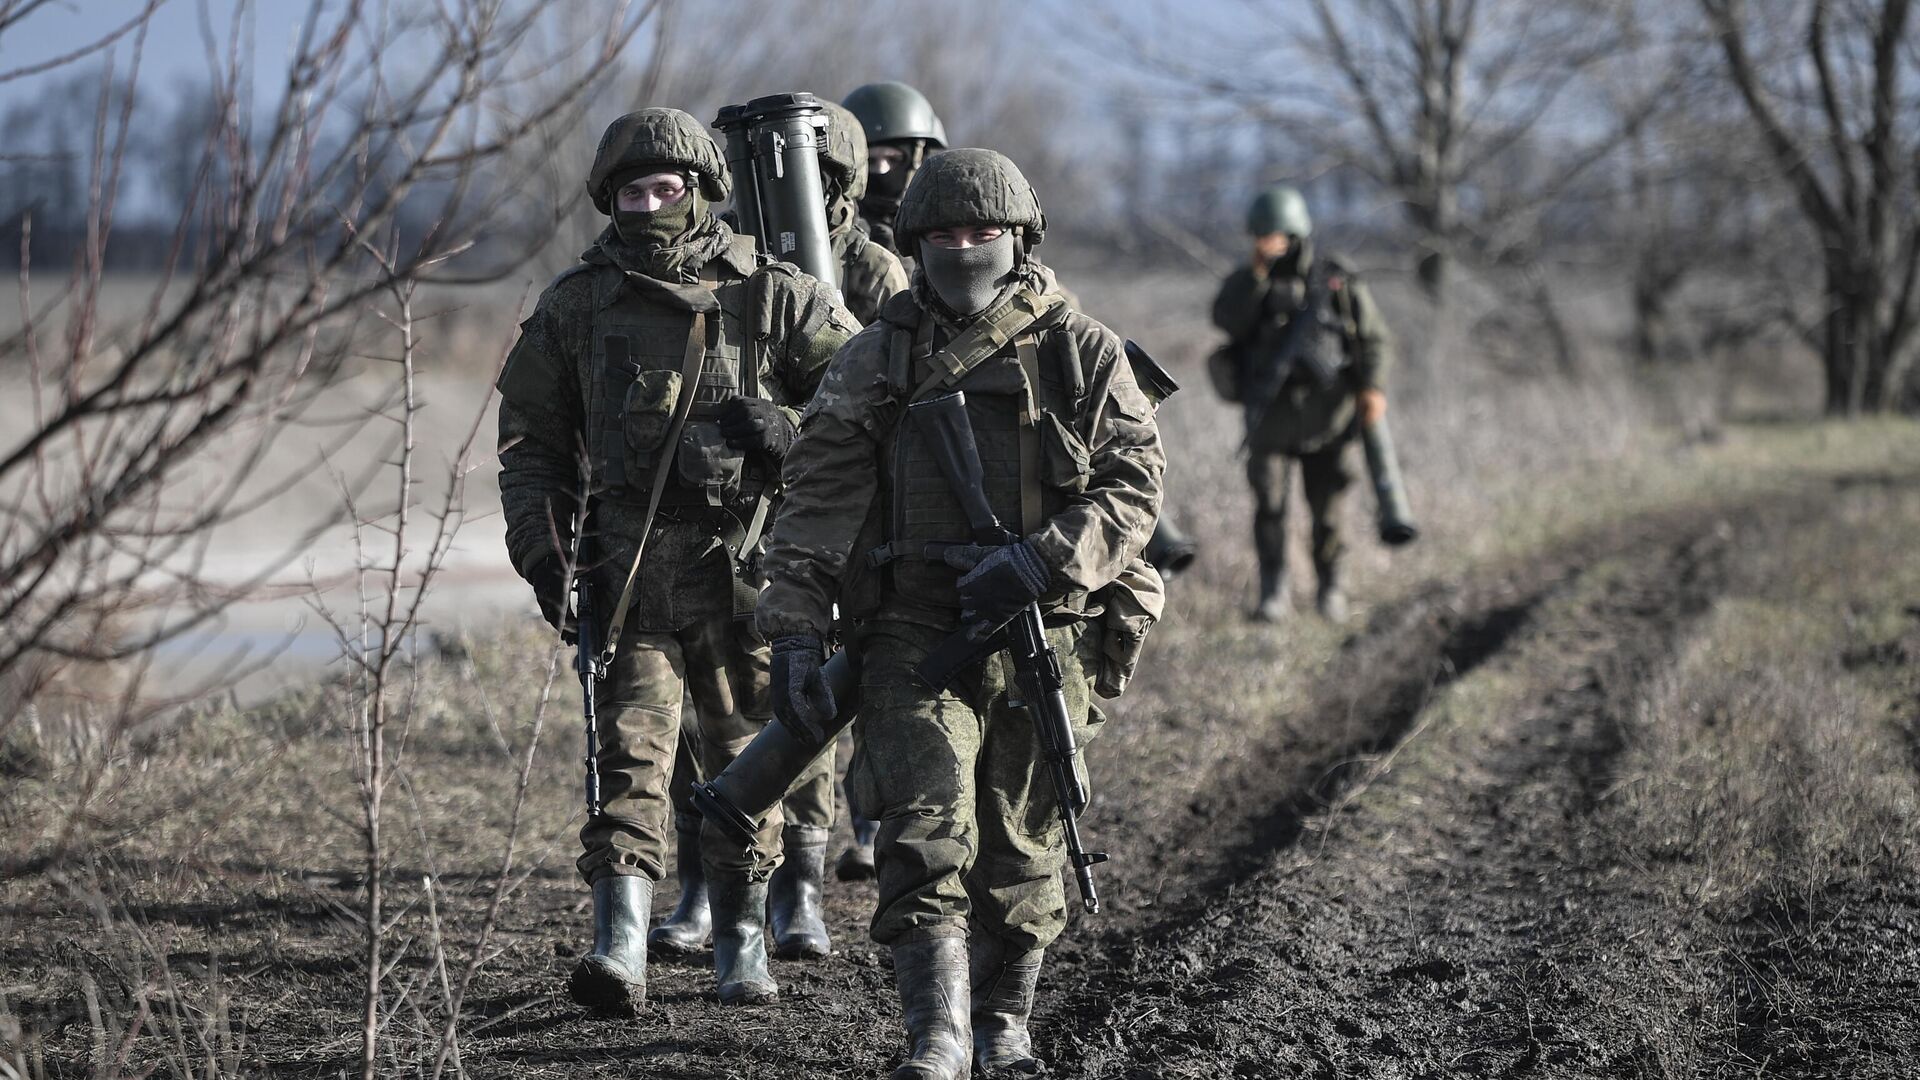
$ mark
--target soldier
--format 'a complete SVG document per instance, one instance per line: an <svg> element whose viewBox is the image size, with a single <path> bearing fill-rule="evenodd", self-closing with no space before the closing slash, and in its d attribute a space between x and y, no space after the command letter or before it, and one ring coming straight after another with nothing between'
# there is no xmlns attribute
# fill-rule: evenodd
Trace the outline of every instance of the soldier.
<svg viewBox="0 0 1920 1080"><path fill-rule="evenodd" d="M946 149L946 133L942 122L924 95L904 83L889 81L863 85L849 93L842 104L858 118L869 144L867 191L858 204L874 241L904 257L912 257L915 253L896 244L894 219L904 191L931 151Z"/></svg>
<svg viewBox="0 0 1920 1080"><path fill-rule="evenodd" d="M835 755L829 748L784 801L783 861L770 882L769 918L774 936L774 955L787 959L826 957L831 947L821 909L826 845L830 839L834 805ZM841 275L840 286L844 304L862 326L875 320L885 301L908 288L907 274L895 254L870 238L857 210L866 190L869 153L860 121L843 106L825 103L830 120L826 151L821 162L826 187L829 234ZM873 824L855 814L855 844L848 852L859 853L863 837L870 867ZM844 880L859 873L848 873L845 855L837 872Z"/></svg>
<svg viewBox="0 0 1920 1080"><path fill-rule="evenodd" d="M782 862L769 884L769 919L774 938L773 955L785 959L823 958L831 953L831 943L822 912L825 854L833 823L834 754L829 751L800 779L783 805ZM842 106L824 102L830 121L821 167L826 190L826 216L844 304L862 326L874 319L885 300L909 287L906 271L893 253L871 239L859 214L859 201L866 191L868 151L864 132L857 118ZM649 933L649 945L668 956L691 956L705 946L711 927L698 843L701 821L690 802L691 787L703 774L693 749L698 745L697 732L683 731L676 764L673 794L677 839L677 876L682 894L673 912ZM841 858L836 873L844 880L871 878L873 823L854 815L855 842ZM724 686L724 667L718 671L689 669L688 678L697 707L704 687Z"/></svg>
<svg viewBox="0 0 1920 1080"><path fill-rule="evenodd" d="M1388 332L1364 284L1338 258L1312 250L1310 220L1303 196L1293 187L1275 186L1258 195L1246 219L1254 239L1251 263L1227 276L1213 305L1212 319L1231 339L1210 365L1218 390L1244 405L1249 480L1255 495L1254 539L1259 562L1259 597L1251 616L1262 621L1280 621L1289 614L1286 519L1291 497L1291 463L1298 459L1312 524L1312 554L1317 580L1316 607L1322 616L1338 624L1348 611L1340 570L1343 545L1337 526L1340 497L1353 478L1344 456L1357 431L1383 418L1387 405L1383 386L1392 351Z"/></svg>
<svg viewBox="0 0 1920 1080"><path fill-rule="evenodd" d="M711 211L729 192L730 178L720 151L698 122L678 109L648 108L618 118L603 135L586 183L592 201L613 219L578 265L558 277L542 295L500 377L501 490L510 557L556 626L565 623L569 582L565 570L583 471L589 475L588 585L618 647L600 690L599 766L606 808L582 825L579 870L592 888L595 942L568 982L573 1000L598 1012L631 1016L645 1001L646 928L654 882L663 877L671 774L687 672L707 666L725 674L714 686L694 685L701 751L706 769L718 772L769 718L768 649L745 615L757 590L750 557L799 415L834 352L857 328L827 286L785 264L758 265L750 240L734 235ZM778 814L773 814L750 847L715 836L701 841L714 925L714 966L722 1003L761 1002L777 996L767 965L763 928L767 877L777 863Z"/></svg>
<svg viewBox="0 0 1920 1080"><path fill-rule="evenodd" d="M902 198L895 235L919 259L912 286L839 353L808 409L784 470L786 499L770 540L757 624L773 645L774 706L785 726L815 733L836 708L821 672L837 602L862 666L856 746L848 781L857 803L878 813L878 901L871 936L891 948L912 1051L894 1077L948 1080L966 1075L970 1056L982 1071L1036 1072L1027 1026L1044 950L1064 927L1063 838L1030 718L1009 699L1009 666L999 654L965 669L948 691L927 689L914 668L961 625L998 625L1037 599L1064 670L1068 711L1083 743L1099 720L1089 694L1120 676L1102 608L1135 610L1109 596L1123 572L1139 567L1157 591L1157 578L1138 558L1156 519L1164 460L1150 402L1137 385L1116 334L1062 304L1051 272L1032 256L1046 224L1035 194L1014 164L993 151L963 148L929 159ZM1024 538L1004 547L966 549L966 521L921 438L905 427L905 404L961 389L980 447L991 507Z"/></svg>

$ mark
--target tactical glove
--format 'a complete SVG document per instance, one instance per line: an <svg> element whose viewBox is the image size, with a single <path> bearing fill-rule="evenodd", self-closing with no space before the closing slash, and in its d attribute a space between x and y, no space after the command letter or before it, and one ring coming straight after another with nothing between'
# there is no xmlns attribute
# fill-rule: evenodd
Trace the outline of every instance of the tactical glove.
<svg viewBox="0 0 1920 1080"><path fill-rule="evenodd" d="M529 571L528 580L534 590L543 618L569 641L573 638L569 606L570 584L563 561L557 556L549 554L541 558Z"/></svg>
<svg viewBox="0 0 1920 1080"><path fill-rule="evenodd" d="M1021 610L1044 593L1051 579L1051 572L1029 541L1022 540L1012 544L990 547L959 545L947 550L942 556L949 565L967 571L958 580L962 622L986 624L996 628L1006 624Z"/></svg>
<svg viewBox="0 0 1920 1080"><path fill-rule="evenodd" d="M828 725L837 714L837 704L823 672L826 656L825 646L813 635L791 635L773 640L770 677L774 713L781 722L814 745L825 745Z"/></svg>
<svg viewBox="0 0 1920 1080"><path fill-rule="evenodd" d="M783 458L795 438L795 428L785 411L767 399L735 395L726 402L718 418L720 430L728 445L736 449L764 452L776 458Z"/></svg>

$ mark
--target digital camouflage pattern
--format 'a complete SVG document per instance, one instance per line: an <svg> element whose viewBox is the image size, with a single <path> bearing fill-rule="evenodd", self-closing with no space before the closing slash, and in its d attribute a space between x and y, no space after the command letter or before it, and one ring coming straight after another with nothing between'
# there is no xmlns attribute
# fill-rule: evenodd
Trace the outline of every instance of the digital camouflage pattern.
<svg viewBox="0 0 1920 1080"><path fill-rule="evenodd" d="M857 616L884 613L939 623L953 619L951 609L917 613L915 598L863 593L877 587L877 576L864 572L864 541L882 542L875 531L889 497L881 481L891 474L895 425L904 404L889 394L887 367L893 330L918 328L922 318L934 319L934 342L950 339L955 327L928 311L923 279L916 277L913 290L890 299L879 319L846 344L801 417L801 431L783 466L784 501L763 562L769 579L755 616L764 635L830 635L832 606L840 601ZM1149 539L1157 514L1165 461L1150 403L1133 378L1117 334L1084 315L1061 306L1036 325L1043 399L1087 451L1086 486L1029 538L1051 571L1055 587L1041 602L1050 613L1090 614L1087 597L1119 575ZM1019 363L1011 350L978 366L958 387L1020 380ZM1030 262L1028 283L1044 296L1058 292L1050 269ZM914 357L909 383L917 382L932 370L929 357ZM1075 382L1081 388L1078 402L1058 398ZM1070 365L1079 371L1078 378L1050 379Z"/></svg>
<svg viewBox="0 0 1920 1080"><path fill-rule="evenodd" d="M719 149L696 118L680 110L656 107L641 110L618 117L604 132L585 183L595 208L603 215L612 213L612 194L608 183L620 174L645 166L669 166L695 173L701 195L710 205L726 201L730 191L729 174Z"/></svg>
<svg viewBox="0 0 1920 1080"><path fill-rule="evenodd" d="M844 304L862 325L873 322L887 298L908 288L909 279L900 259L871 237L859 213L859 202L867 187L867 142L858 119L842 105L824 103L830 120L827 153L823 161L830 183L828 214L829 235L834 259L841 272L840 287Z"/></svg>
<svg viewBox="0 0 1920 1080"><path fill-rule="evenodd" d="M1014 163L998 152L979 148L958 148L932 157L919 169L902 200L893 226L899 250L912 256L921 235L937 227L997 225L1019 227L1029 250L1043 241L1046 221L1035 192Z"/></svg>
<svg viewBox="0 0 1920 1080"><path fill-rule="evenodd" d="M1065 850L1052 781L1036 764L1041 757L1032 720L1011 702L1019 696L1003 654L969 670L944 694L921 689L912 670L945 637L948 630L909 622L877 620L863 624L853 642L863 658L861 708L855 720L855 749L847 774L849 797L879 820L878 895L871 928L875 942L892 946L932 937L994 938L1015 955L1046 947L1063 931L1068 916L1062 878ZM1089 696L1100 632L1088 623L1051 628L1046 635L1061 659L1067 708L1079 746L1095 741L1106 719Z"/></svg>
<svg viewBox="0 0 1920 1080"><path fill-rule="evenodd" d="M757 266L751 246L708 213L677 245L647 251L633 250L609 227L576 267L555 280L527 319L500 378L500 482L509 556L523 575L569 540L596 385L596 326L612 312L596 300L609 294L621 298L613 306L661 321L671 349L681 351L692 315L646 302L640 288L706 290L725 295L715 344L739 357L758 357L759 392L794 412L807 401L833 353L857 328L830 289L786 264ZM766 696L767 647L735 615L738 574L723 536L739 507L664 506L651 530L630 616L611 672L601 685L601 772L608 813L582 829L581 873L589 879L606 872L662 876L668 829L668 763L673 760L683 693L693 681L703 765L719 770L771 715ZM645 508L645 485L609 490L600 460L593 460L595 588L607 611L636 549ZM708 866L725 871L749 867L759 877L772 870L777 821L749 852L703 844ZM747 349L751 328L736 299L749 294L766 298L767 348ZM736 707L722 709L710 685L726 686Z"/></svg>
<svg viewBox="0 0 1920 1080"><path fill-rule="evenodd" d="M1030 719L1008 705L1005 663L997 659L967 674L953 692L931 693L908 673L959 621L949 599L896 589L893 575L867 570L866 549L884 540L894 474L904 402L891 389L888 368L895 332L925 333L931 349L942 347L959 328L934 313L922 278L912 289L888 301L879 319L844 347L803 416L801 432L782 470L787 495L764 561L769 579L756 614L762 635L829 635L834 603L859 622L864 682L849 797L880 818L881 903L872 928L875 941L898 946L925 935L958 936L969 925L1027 948L1046 944L1065 923L1059 873L1063 855L1051 788L1037 764ZM1103 656L1100 628L1071 617L1099 615L1101 590L1132 565L1155 526L1165 461L1150 402L1135 382L1116 334L1062 305L1034 324L1038 403L1085 451L1079 470L1048 471L1047 517L1028 538L1050 570L1053 586L1040 602L1054 620L1069 623L1053 632L1067 669L1068 699L1076 725L1092 733L1091 684ZM1028 385L1011 344L957 384L970 395L1016 402L1004 390ZM1029 261L1024 284L1044 296L1057 292L1050 270ZM931 357L916 347L904 383L915 386L933 370Z"/></svg>

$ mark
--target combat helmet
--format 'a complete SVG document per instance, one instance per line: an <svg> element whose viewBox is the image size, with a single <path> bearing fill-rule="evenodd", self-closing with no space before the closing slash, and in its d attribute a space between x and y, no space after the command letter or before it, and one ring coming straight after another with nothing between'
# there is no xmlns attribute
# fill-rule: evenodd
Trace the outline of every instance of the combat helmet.
<svg viewBox="0 0 1920 1080"><path fill-rule="evenodd" d="M914 139L923 140L933 148L944 149L948 143L944 125L925 96L909 85L894 80L862 85L848 94L842 104L857 117L869 143Z"/></svg>
<svg viewBox="0 0 1920 1080"><path fill-rule="evenodd" d="M961 148L934 155L917 171L903 196L893 225L901 251L913 252L921 235L936 228L998 224L1021 228L1026 248L1042 242L1046 221L1034 190L1012 160L991 149Z"/></svg>
<svg viewBox="0 0 1920 1080"><path fill-rule="evenodd" d="M1247 227L1250 234L1257 236L1282 233L1301 238L1310 237L1312 225L1304 197L1296 188L1288 185L1274 185L1261 192L1252 202L1247 215Z"/></svg>
<svg viewBox="0 0 1920 1080"><path fill-rule="evenodd" d="M868 172L867 168L868 144L861 122L850 110L839 104L823 101L822 105L829 121L825 149L820 161L823 171L839 179L844 195L853 200L858 201L866 192Z"/></svg>
<svg viewBox="0 0 1920 1080"><path fill-rule="evenodd" d="M655 107L626 114L613 121L602 136L586 182L594 206L603 214L611 214L612 198L610 180L639 166L664 166L687 170L696 181L700 194L710 203L724 202L730 191L730 177L721 152L703 126L690 115L678 109Z"/></svg>

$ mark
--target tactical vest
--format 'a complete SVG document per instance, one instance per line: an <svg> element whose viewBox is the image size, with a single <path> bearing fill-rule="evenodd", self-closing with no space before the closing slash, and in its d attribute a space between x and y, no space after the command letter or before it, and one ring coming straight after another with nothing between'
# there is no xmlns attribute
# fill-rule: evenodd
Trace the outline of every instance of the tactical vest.
<svg viewBox="0 0 1920 1080"><path fill-rule="evenodd" d="M1345 365L1346 328L1329 281L1339 271L1330 259L1315 259L1305 280L1302 300L1276 334L1262 333L1256 339L1242 383L1242 399L1250 409L1264 410L1294 380L1310 380L1324 390L1336 384Z"/></svg>
<svg viewBox="0 0 1920 1080"><path fill-rule="evenodd" d="M662 507L716 507L736 511L755 500L775 478L776 465L727 446L716 423L721 404L734 395L772 397L762 386L765 364L755 331L760 319L757 278L742 278L716 260L703 269L701 284L711 289L720 311L707 314L702 373L692 410L675 446L664 445L681 386L694 314L648 297L628 285L622 272L606 267L596 272L588 435L595 470L607 498L644 505L658 470L669 469Z"/></svg>
<svg viewBox="0 0 1920 1080"><path fill-rule="evenodd" d="M1043 366L1040 357L1040 333L1026 332L992 353L953 386L966 394L966 406L979 451L986 499L1001 523L1024 536L1036 531L1074 495L1086 490L1091 474L1089 451L1070 421L1086 407L1082 373L1073 361ZM901 409L891 437L883 441L888 480L883 489L887 543L869 553L869 563L886 569L888 590L925 607L958 609L957 580L961 573L939 559L940 546L974 542L966 516L918 429ZM892 327L887 379L892 400L906 404L932 365L934 320L924 317L916 329Z"/></svg>

